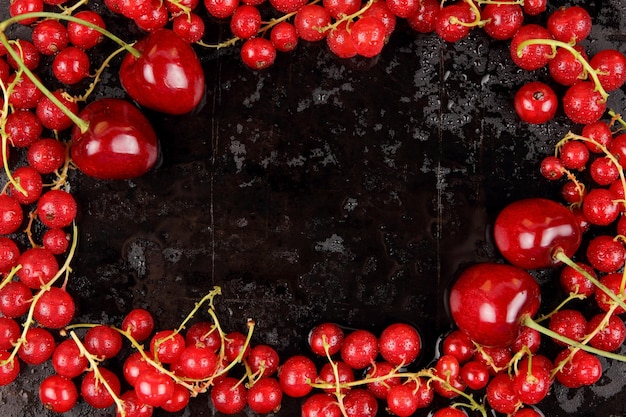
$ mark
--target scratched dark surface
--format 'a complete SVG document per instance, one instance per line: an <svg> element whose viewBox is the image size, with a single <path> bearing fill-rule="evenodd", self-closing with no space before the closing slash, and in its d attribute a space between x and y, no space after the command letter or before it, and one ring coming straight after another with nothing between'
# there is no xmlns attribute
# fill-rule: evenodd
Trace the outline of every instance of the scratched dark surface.
<svg viewBox="0 0 626 417"><path fill-rule="evenodd" d="M312 326L324 320L378 332L393 321L411 322L421 330L425 349L418 366L425 367L434 356L437 338L451 327L445 306L445 292L459 270L472 262L501 259L491 243L490 224L505 203L527 196L555 196L558 188L537 176L537 163L571 127L560 111L555 121L543 126L529 126L517 121L512 108L513 93L527 80L549 80L545 69L530 74L516 69L510 61L507 43L491 41L478 29L458 44L446 44L433 35L414 34L402 20L381 55L373 60L339 60L321 43L301 43L295 52L280 55L272 69L251 72L239 61L237 48L214 50L198 48L207 79L207 95L200 109L190 116L170 117L150 113L161 143L162 159L156 169L133 181L101 182L72 172L69 184L80 205L79 226L80 243L68 289L76 298L79 310L75 321L117 324L132 307L146 307L155 314L159 328L175 327L203 294L218 284L224 294L215 300L223 328L244 331L247 317L257 322L252 342L272 344L282 357L307 352L306 335ZM626 411L625 367L605 361L606 371L598 386L570 391L555 385L549 398L538 406L548 416L622 416ZM626 52L626 2L616 0L583 2L594 18L594 30L585 44L588 54L610 46ZM52 371L50 364L34 368L25 366L18 381L0 390L0 414L8 417L49 415L37 401L37 383ZM94 95L122 97L114 61ZM180 416L216 416L205 394L195 399ZM127 41L140 36L127 22L104 12L111 29ZM546 306L559 294L550 283L551 271L535 273L544 286ZM95 410L81 403L67 416L111 416L113 410ZM212 21L207 43L226 38L227 23ZM278 416L298 416L300 400L286 399ZM623 89L610 95L610 107L626 109ZM92 53L95 60L112 45L106 44ZM27 37L27 28L10 29ZM100 2L92 0L92 8L104 10ZM552 10L565 2L549 2Z"/></svg>

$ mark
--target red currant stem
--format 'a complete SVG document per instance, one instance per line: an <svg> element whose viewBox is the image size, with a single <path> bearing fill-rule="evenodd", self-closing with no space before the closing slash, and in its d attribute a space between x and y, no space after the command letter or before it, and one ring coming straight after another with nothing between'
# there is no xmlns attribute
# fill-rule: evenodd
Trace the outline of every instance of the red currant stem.
<svg viewBox="0 0 626 417"><path fill-rule="evenodd" d="M197 312L201 307L201 306L207 302L209 302L209 309L213 310L214 308L213 300L217 295L221 295L221 287L217 286L213 286L215 287L200 300L201 301L196 302L194 307L191 311L180 324L178 328L174 333L180 333L184 329L187 322L190 321Z"/></svg>
<svg viewBox="0 0 626 417"><path fill-rule="evenodd" d="M88 2L88 0L80 0L75 4L70 7L58 6L63 10L62 14L69 15L73 14L74 11L83 5L86 5Z"/></svg>
<svg viewBox="0 0 626 417"><path fill-rule="evenodd" d="M9 111L9 100L4 100L0 122L2 129L1 141L3 166L8 180L15 188L17 190L24 195L27 194L26 190L20 185L19 181L15 180L10 170L7 152L8 150L8 142L9 138L4 129ZM3 93L4 97L9 97L14 87L19 80L17 75L14 80L7 88L0 79L0 87Z"/></svg>
<svg viewBox="0 0 626 417"><path fill-rule="evenodd" d="M70 331L69 335L75 342L79 349L81 355L85 357L90 364L92 372L93 371L97 381L103 384L108 393L110 394L113 399L115 403L120 416L125 417L126 413L123 400L121 400L106 380L102 375L99 369L99 363L95 356L90 353L85 347L74 331Z"/></svg>
<svg viewBox="0 0 626 417"><path fill-rule="evenodd" d="M487 364L493 371L497 373L501 371L506 368L496 366L496 365L492 357L492 356L485 352L484 348L479 344L475 342L473 342L477 352L481 354L486 360Z"/></svg>
<svg viewBox="0 0 626 417"><path fill-rule="evenodd" d="M70 148L69 144L65 144L65 150L66 154L65 157L65 161L60 171L55 172L57 179L52 183L51 189L56 190L60 189L61 187L65 185L67 178L68 172L71 165Z"/></svg>
<svg viewBox="0 0 626 417"><path fill-rule="evenodd" d="M481 20L480 10L472 0L464 0L469 6L472 12L475 16L474 22L464 22L460 20L455 16L451 16L449 19L450 24L454 24L467 27L480 27L485 25L490 20Z"/></svg>
<svg viewBox="0 0 626 417"><path fill-rule="evenodd" d="M553 315L559 311L569 302L576 299L581 300L588 298L583 294L574 292L570 292L566 298L551 312L541 316L535 320L538 324L548 319Z"/></svg>
<svg viewBox="0 0 626 417"><path fill-rule="evenodd" d="M110 61L115 57L122 52L127 49L123 47L120 47L109 55L103 62L99 68L95 72L93 76L93 80L90 84L87 90L81 96L73 98L77 101L82 101L82 102L86 101L89 96L94 90L101 77L101 76L104 71L109 65Z"/></svg>
<svg viewBox="0 0 626 417"><path fill-rule="evenodd" d="M22 268L22 264L17 264L19 265L14 266L11 270L4 278L0 283L0 289L4 288L8 283L13 281L13 278L16 273Z"/></svg>
<svg viewBox="0 0 626 417"><path fill-rule="evenodd" d="M184 3L180 0L171 0L167 1L172 5L174 5L180 9L180 10L175 12L175 16L177 16L184 13L188 16L190 16L191 11L193 10L189 7L183 4Z"/></svg>
<svg viewBox="0 0 626 417"><path fill-rule="evenodd" d="M626 303L617 295L603 284L596 278L592 276L586 271L580 267L573 261L560 249L555 251L554 255L553 255L555 259L571 267L581 274L595 285L595 286L602 291L616 303L626 311Z"/></svg>
<svg viewBox="0 0 626 417"><path fill-rule="evenodd" d="M509 362L508 366L510 375L512 370L514 375L518 374L519 369L518 368L519 361L525 356L528 356L530 361L532 354L528 346L524 345L519 351L515 353Z"/></svg>
<svg viewBox="0 0 626 417"><path fill-rule="evenodd" d="M378 0L369 0L365 5L355 12L349 15L343 15L338 19L334 22L324 27L317 29L322 32L333 30L337 28L342 22L346 21L351 22L357 17L361 15L374 4Z"/></svg>
<svg viewBox="0 0 626 417"><path fill-rule="evenodd" d="M524 1L524 0L507 1L505 0L479 0L475 3L482 5L488 4L501 5L509 5L514 4L523 5Z"/></svg>
<svg viewBox="0 0 626 417"><path fill-rule="evenodd" d="M609 95L602 86L598 76L597 72L582 55L581 53L574 49L572 45L568 43L552 39L531 39L521 42L517 49L517 53L518 57L522 57L524 47L531 45L546 45L554 47L552 48L560 47L569 51L583 66L585 70L591 77L594 83L596 91L600 93L600 94L605 102Z"/></svg>
<svg viewBox="0 0 626 417"><path fill-rule="evenodd" d="M24 232L27 236L31 246L34 248L40 246L35 243L32 232L32 225L34 221L37 217L34 211L30 211L32 212L29 212L29 220L26 228Z"/></svg>
<svg viewBox="0 0 626 417"><path fill-rule="evenodd" d="M618 114L614 112L616 111L611 110L610 109L608 113L612 118L612 122L616 121L620 123L624 129L625 127L626 129L626 121Z"/></svg>
<svg viewBox="0 0 626 417"><path fill-rule="evenodd" d="M580 349L593 354L618 361L626 362L626 356L621 355L595 348L569 338L551 330L535 322L531 317L526 315L522 319L521 324L537 331L544 335L559 341L573 348Z"/></svg>
<svg viewBox="0 0 626 417"><path fill-rule="evenodd" d="M330 351L330 344L328 343L326 335L322 335L322 340L324 351L327 358L332 369L334 377L334 394L337 400L337 402L343 416L347 416L347 411L343 400L345 396L341 389L341 383L338 368L336 362L332 358Z"/></svg>

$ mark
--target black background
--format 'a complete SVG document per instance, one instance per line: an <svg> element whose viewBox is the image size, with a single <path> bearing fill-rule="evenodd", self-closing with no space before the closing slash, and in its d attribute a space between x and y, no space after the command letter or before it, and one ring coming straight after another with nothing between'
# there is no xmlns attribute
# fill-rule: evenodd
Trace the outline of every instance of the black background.
<svg viewBox="0 0 626 417"><path fill-rule="evenodd" d="M96 181L73 171L68 182L79 203L79 247L68 288L78 303L76 322L120 324L124 314L134 307L148 308L155 315L159 329L175 327L207 291L218 284L224 293L215 301L223 328L244 331L247 317L257 322L252 342L271 344L285 360L289 355L308 352L305 335L322 320L378 332L394 321L409 322L420 329L425 348L417 367L427 366L436 353L437 338L452 328L445 306L446 290L460 269L476 261L502 261L492 243L489 227L502 206L528 196L558 197L558 184L550 184L538 175L537 164L569 129L579 132L559 111L554 122L532 127L517 120L511 103L516 90L528 80L550 80L545 69L530 73L517 69L509 59L508 43L490 40L479 28L457 44L447 44L433 35L416 34L401 19L381 55L373 59L339 60L322 43L300 43L295 52L279 55L273 68L257 72L247 69L238 58L238 46L220 50L197 48L206 74L207 96L195 114L171 117L146 111L158 132L162 154L158 167L143 177L129 181ZM621 416L625 413L624 366L604 361L607 369L597 387L569 391L555 384L551 395L538 407L548 416ZM583 4L594 18L594 30L584 45L590 55L609 46L626 52L626 5L623 0L549 3L549 11L563 4ZM25 365L18 380L0 391L2 416L49 416L37 399L38 382L53 370L49 364L32 368ZM89 6L103 13L112 32L129 41L142 35L127 20L110 14L98 0ZM114 60L92 97L122 96ZM562 295L553 283L553 271L533 271L543 286L546 310ZM204 41L211 44L228 38L227 21L206 20L210 25ZM205 394L178 416L215 416ZM68 416L110 416L113 410L94 410L81 402ZM298 416L300 400L285 398L279 416ZM619 111L626 107L623 89L611 94L609 106ZM109 41L90 53L96 63L113 47ZM28 28L11 27L11 36L28 36ZM544 23L547 14L525 21Z"/></svg>

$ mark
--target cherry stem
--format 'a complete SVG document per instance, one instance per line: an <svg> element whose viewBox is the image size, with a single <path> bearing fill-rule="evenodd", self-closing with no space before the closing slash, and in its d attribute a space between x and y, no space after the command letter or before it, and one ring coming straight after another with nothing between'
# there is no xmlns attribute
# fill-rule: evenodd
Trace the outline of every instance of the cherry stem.
<svg viewBox="0 0 626 417"><path fill-rule="evenodd" d="M595 86L596 91L601 95L604 101L606 101L609 95L603 87L598 77L597 72L582 55L582 54L575 49L571 44L553 39L531 39L521 42L517 49L517 54L520 59L523 55L523 50L526 46L533 45L546 45L554 47L552 48L560 47L567 50L581 63L588 74L590 74Z"/></svg>

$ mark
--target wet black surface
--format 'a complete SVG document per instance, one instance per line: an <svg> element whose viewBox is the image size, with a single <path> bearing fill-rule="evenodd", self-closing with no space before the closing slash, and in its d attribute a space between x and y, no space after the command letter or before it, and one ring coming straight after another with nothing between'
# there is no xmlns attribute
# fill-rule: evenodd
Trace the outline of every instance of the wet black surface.
<svg viewBox="0 0 626 417"><path fill-rule="evenodd" d="M420 367L433 358L437 338L451 327L444 303L446 289L460 268L475 261L500 260L490 239L490 224L505 203L527 196L554 196L557 188L538 177L537 163L571 127L560 112L554 122L544 126L528 126L517 121L511 105L514 91L526 81L547 78L545 70L525 74L511 64L506 43L488 40L478 29L458 44L446 44L432 35L415 34L401 21L382 55L370 61L343 61L331 56L324 44L300 44L294 53L279 55L274 68L254 73L241 65L236 48L218 51L198 49L207 75L207 98L196 114L174 118L150 113L162 145L162 163L148 175L131 181L102 182L72 172L70 186L80 205L80 243L69 290L77 297L79 321L119 324L123 315L135 306L152 310L160 328L175 327L203 294L218 284L224 292L216 301L223 328L244 331L247 317L257 323L253 341L273 345L283 357L307 351L306 336L313 324L328 320L377 332L393 321L409 321L421 330L425 346ZM626 395L623 366L611 364L597 387L571 391L557 387L540 407L547 416L601 416L624 415ZM594 31L585 45L589 54L610 46L626 52L626 5L620 0L583 2L594 17ZM18 381L0 391L3 416L48 416L37 400L37 382L52 371L50 366L24 369ZM113 66L95 95L122 96ZM204 394L179 416L214 416ZM81 404L67 416L113 416L112 410L97 411ZM122 19L112 19L113 29L126 40L136 35ZM296 416L300 400L285 399L280 416ZM611 95L610 107L626 109L623 89ZM536 273L551 300L550 272ZM550 2L552 9L563 2Z"/></svg>

